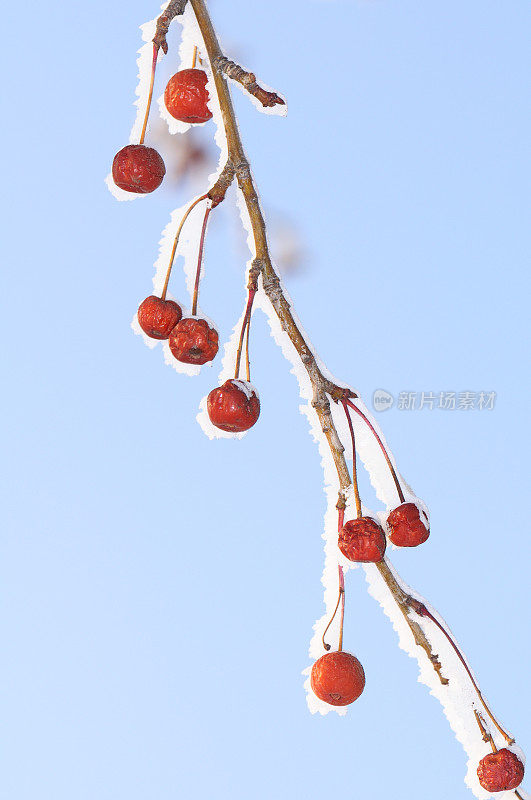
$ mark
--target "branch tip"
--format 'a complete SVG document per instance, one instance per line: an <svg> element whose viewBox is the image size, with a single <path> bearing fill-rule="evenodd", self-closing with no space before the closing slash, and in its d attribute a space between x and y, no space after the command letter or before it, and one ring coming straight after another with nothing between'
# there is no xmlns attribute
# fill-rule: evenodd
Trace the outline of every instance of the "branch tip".
<svg viewBox="0 0 531 800"><path fill-rule="evenodd" d="M166 55L168 51L168 47L166 37L171 23L174 18L183 14L187 0L171 0L164 12L158 18L156 24L156 32L152 41L157 48L161 48Z"/></svg>
<svg viewBox="0 0 531 800"><path fill-rule="evenodd" d="M259 86L254 73L246 71L238 64L223 55L218 55L212 63L214 68L227 77L241 84L246 91L257 99L261 103L263 107L272 107L276 105L285 105L285 102L277 93L268 91Z"/></svg>

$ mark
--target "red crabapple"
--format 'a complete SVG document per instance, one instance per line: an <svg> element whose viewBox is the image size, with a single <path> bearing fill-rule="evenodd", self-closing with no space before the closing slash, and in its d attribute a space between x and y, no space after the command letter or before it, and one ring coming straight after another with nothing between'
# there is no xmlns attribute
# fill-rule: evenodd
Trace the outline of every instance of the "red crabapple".
<svg viewBox="0 0 531 800"><path fill-rule="evenodd" d="M191 318L185 318L180 320L170 333L169 340L169 346L172 353L179 362L200 365L213 360L218 350L218 334L216 330L210 327L205 319Z"/></svg>
<svg viewBox="0 0 531 800"><path fill-rule="evenodd" d="M338 546L344 556L353 562L378 562L382 560L386 547L386 539L382 528L377 521L369 517L361 517L347 522L340 531L338 538Z"/></svg>
<svg viewBox="0 0 531 800"><path fill-rule="evenodd" d="M498 792L511 790L519 786L523 779L524 773L524 766L516 754L505 748L489 754L480 760L477 770L478 778L481 785L487 792Z"/></svg>
<svg viewBox="0 0 531 800"><path fill-rule="evenodd" d="M128 145L121 149L114 157L112 168L113 181L120 189L134 193L144 194L152 192L159 187L165 174L165 167L163 159L156 150L141 144Z"/></svg>
<svg viewBox="0 0 531 800"><path fill-rule="evenodd" d="M398 546L405 547L412 547L420 545L428 539L429 535L429 528L426 515L422 512L421 518L421 513L416 505L412 503L403 503L392 511L387 518L387 522L389 529L389 537L392 543ZM427 522L423 522L422 516Z"/></svg>
<svg viewBox="0 0 531 800"><path fill-rule="evenodd" d="M344 651L333 651L322 656L313 664L311 672L311 688L318 698L331 705L342 706L350 704L356 700L362 693L365 685L365 675L362 665L356 657Z"/></svg>
<svg viewBox="0 0 531 800"><path fill-rule="evenodd" d="M176 302L151 295L144 300L140 305L138 309L138 317L139 325L147 336L156 339L167 339L173 329L182 317L182 311L180 307Z"/></svg>
<svg viewBox="0 0 531 800"><path fill-rule="evenodd" d="M209 98L209 94L206 87L207 81L207 75L203 70L192 68L179 71L169 80L164 93L164 99L166 107L171 116L180 121L188 123L203 123L212 118L212 114L207 105Z"/></svg>
<svg viewBox="0 0 531 800"><path fill-rule="evenodd" d="M251 383L236 379L229 379L223 385L212 390L209 394L207 400L207 409L209 418L214 425L222 430L230 432L241 432L249 429L257 422L260 412L260 403L258 395Z"/></svg>

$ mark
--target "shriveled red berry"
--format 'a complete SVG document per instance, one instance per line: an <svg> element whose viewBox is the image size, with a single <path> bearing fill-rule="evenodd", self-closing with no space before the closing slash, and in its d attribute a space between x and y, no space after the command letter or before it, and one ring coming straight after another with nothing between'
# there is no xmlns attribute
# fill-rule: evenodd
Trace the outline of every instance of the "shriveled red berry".
<svg viewBox="0 0 531 800"><path fill-rule="evenodd" d="M155 149L139 144L137 145L128 145L121 149L114 157L112 168L112 174L114 182L117 186L125 191L142 194L153 192L161 183L166 171L163 159Z"/></svg>
<svg viewBox="0 0 531 800"><path fill-rule="evenodd" d="M200 365L213 360L218 350L218 334L216 330L210 327L205 319L185 318L180 320L171 332L169 339L169 346L176 359L185 363Z"/></svg>
<svg viewBox="0 0 531 800"><path fill-rule="evenodd" d="M318 698L331 705L338 706L348 705L356 700L362 694L365 684L365 675L363 667L357 658L351 654L343 651L335 651L327 653L321 657L313 664L311 672L311 688Z"/></svg>
<svg viewBox="0 0 531 800"><path fill-rule="evenodd" d="M477 770L478 778L481 785L486 791L493 792L507 791L516 788L522 782L524 775L524 766L516 754L505 748L487 755L480 760Z"/></svg>
<svg viewBox="0 0 531 800"><path fill-rule="evenodd" d="M167 339L173 329L182 317L182 310L178 304L171 300L164 300L159 297L153 295L146 298L140 305L138 309L138 320L141 328L149 337L157 339Z"/></svg>
<svg viewBox="0 0 531 800"><path fill-rule="evenodd" d="M179 71L169 80L164 93L164 99L167 110L177 120L188 123L203 123L212 118L212 114L207 105L209 98L209 94L206 87L207 81L207 74L202 70L193 68Z"/></svg>
<svg viewBox="0 0 531 800"><path fill-rule="evenodd" d="M416 505L412 503L403 503L392 511L387 518L387 522L389 529L389 537L392 543L398 546L405 547L412 547L420 545L428 539L429 535L429 528L427 524L427 519L424 513L421 513ZM426 520L426 524L423 520L422 516Z"/></svg>
<svg viewBox="0 0 531 800"><path fill-rule="evenodd" d="M386 538L383 530L376 520L369 517L362 517L348 522L343 527L338 536L338 546L345 557L354 562L378 562L382 560L386 547Z"/></svg>
<svg viewBox="0 0 531 800"><path fill-rule="evenodd" d="M257 392L251 384L245 381L234 379L229 379L223 385L212 390L209 394L207 400L207 409L210 420L214 425L222 430L230 432L242 432L252 427L258 419L260 412L260 402Z"/></svg>

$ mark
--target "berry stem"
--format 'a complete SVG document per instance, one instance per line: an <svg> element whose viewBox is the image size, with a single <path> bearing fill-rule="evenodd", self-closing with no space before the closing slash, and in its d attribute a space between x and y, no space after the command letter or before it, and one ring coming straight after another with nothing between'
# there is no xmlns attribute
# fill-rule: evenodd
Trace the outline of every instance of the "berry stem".
<svg viewBox="0 0 531 800"><path fill-rule="evenodd" d="M381 449L391 473L397 490L400 501L400 503L405 503L405 498L397 474L391 461L388 453L379 435L370 421L362 411L353 403L348 399L341 400L345 406L346 404L360 416L361 416L372 432L376 439Z"/></svg>
<svg viewBox="0 0 531 800"><path fill-rule="evenodd" d="M344 623L345 601L344 571L342 566L338 565L339 581L339 590L341 602L340 630L339 634L338 651L342 651L343 645L343 631Z"/></svg>
<svg viewBox="0 0 531 800"><path fill-rule="evenodd" d="M177 230L173 245L168 268L163 288L160 299L165 300L169 281L172 269L174 259L180 235L185 222L192 210L198 203L207 198L207 193L198 198L189 206L182 219Z"/></svg>
<svg viewBox="0 0 531 800"><path fill-rule="evenodd" d="M332 648L325 640L326 633L332 624L341 603L340 628L338 646L338 651L342 651L345 601L344 572L342 566L338 565L339 589L337 602L333 613L322 635L322 643L325 650L328 651Z"/></svg>
<svg viewBox="0 0 531 800"><path fill-rule="evenodd" d="M342 597L344 594L344 588L341 588L341 582L340 584L337 602L333 613L323 633L322 638L322 643L325 650L328 651L331 649L331 645L325 641L325 637L336 616ZM342 628L341 626L340 639L340 645L338 649L341 650L342 638ZM341 567L338 567L338 571L342 569ZM342 626L342 619L341 624Z"/></svg>
<svg viewBox="0 0 531 800"><path fill-rule="evenodd" d="M247 328L250 327L250 321L252 306L256 292L256 289L249 289L248 294L248 299L244 315L236 357L235 372L236 381L239 377L241 358L244 338ZM247 380L250 381L250 366L248 358L248 350L247 352Z"/></svg>
<svg viewBox="0 0 531 800"><path fill-rule="evenodd" d="M246 368L246 378L247 382L250 382L250 361L249 348L250 330L251 324L250 326L250 319L246 329L245 346Z"/></svg>
<svg viewBox="0 0 531 800"><path fill-rule="evenodd" d="M353 458L352 459L352 483L354 491L357 515L358 519L362 517L362 510L357 477L356 453L355 436L353 426L346 399L341 401L346 415L351 437Z"/></svg>
<svg viewBox="0 0 531 800"><path fill-rule="evenodd" d="M145 115L142 130L139 141L139 144L143 144L145 136L152 99L154 84L154 80L158 54L158 45L154 43L153 46L153 54L151 74L150 85Z"/></svg>
<svg viewBox="0 0 531 800"><path fill-rule="evenodd" d="M516 741L507 734L499 724L488 707L476 682L464 658L459 649L448 632L444 627L428 610L424 604L409 595L407 601L408 605L420 616L429 618L444 635L452 647L462 664L487 714L497 729L509 745Z"/></svg>
<svg viewBox="0 0 531 800"><path fill-rule="evenodd" d="M208 219L212 206L208 204L205 213L201 233L195 282L193 296L191 315L195 317L197 310L198 298L201 268L203 255L204 243Z"/></svg>
<svg viewBox="0 0 531 800"><path fill-rule="evenodd" d="M345 509L343 508L339 508L338 511L338 533L340 533L344 525L344 521Z"/></svg>
<svg viewBox="0 0 531 800"><path fill-rule="evenodd" d="M192 68L193 70L196 66L197 56L197 50L198 50L197 46L194 46L192 61Z"/></svg>
<svg viewBox="0 0 531 800"><path fill-rule="evenodd" d="M322 640L323 646L326 651L330 651L331 647L325 640L325 636L333 621L336 615L338 608L341 602L341 608L340 629L338 647L338 651L342 651L345 602L344 572L342 566L338 564L339 590L338 599L332 616L325 629L322 636ZM342 530L344 522L344 508L340 506L338 508L338 533Z"/></svg>

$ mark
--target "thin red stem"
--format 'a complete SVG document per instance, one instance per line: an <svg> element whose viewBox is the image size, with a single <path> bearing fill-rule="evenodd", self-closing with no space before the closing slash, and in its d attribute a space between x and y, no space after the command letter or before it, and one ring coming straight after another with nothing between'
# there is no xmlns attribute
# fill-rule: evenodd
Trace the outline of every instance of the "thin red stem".
<svg viewBox="0 0 531 800"><path fill-rule="evenodd" d="M160 299L165 300L166 294L176 252L180 234L186 220L193 209L196 205L207 197L207 194L205 194L195 200L187 209L178 227L174 241L163 288Z"/></svg>
<svg viewBox="0 0 531 800"><path fill-rule="evenodd" d="M408 597L408 605L420 616L429 618L444 635L452 647L463 666L487 714L497 729L509 745L515 741L501 727L488 707L476 682L457 645L444 627L429 611L424 604L412 597Z"/></svg>
<svg viewBox="0 0 531 800"><path fill-rule="evenodd" d="M342 404L346 415L351 437L353 458L352 459L352 483L354 491L357 515L358 519L362 517L362 510L357 477L356 452L355 437L353 425L347 405L347 401L342 399Z"/></svg>
<svg viewBox="0 0 531 800"><path fill-rule="evenodd" d="M371 422L366 416L352 401L345 399L343 403L348 405L353 410L363 419L370 429L375 437L381 449L391 473L397 490L400 501L400 503L404 503L405 499L397 474L386 449L380 437Z"/></svg>
<svg viewBox="0 0 531 800"><path fill-rule="evenodd" d="M322 643L325 650L328 651L331 649L331 645L325 641L325 637L328 631L334 620L341 601L341 589L339 591L337 602L333 613L323 633L322 638Z"/></svg>
<svg viewBox="0 0 531 800"><path fill-rule="evenodd" d="M251 327L250 322L250 318L247 327L245 341L245 347L246 369L246 376L247 382L250 382L250 354L249 350L250 330Z"/></svg>
<svg viewBox="0 0 531 800"><path fill-rule="evenodd" d="M142 129L139 141L139 144L143 144L147 127L148 120L152 99L154 84L155 73L158 55L158 45L153 43L153 53L151 75L150 85L146 110Z"/></svg>
<svg viewBox="0 0 531 800"><path fill-rule="evenodd" d="M247 326L250 326L250 320L252 307L254 299L256 293L256 289L249 289L248 294L248 298L241 329L239 342L236 356L235 373L235 379L239 378L242 349ZM250 373L248 368L247 377L250 382Z"/></svg>
<svg viewBox="0 0 531 800"><path fill-rule="evenodd" d="M344 525L344 518L345 512L344 508L340 508L342 509L338 509L338 534L342 529Z"/></svg>
<svg viewBox="0 0 531 800"><path fill-rule="evenodd" d="M211 209L211 205L208 205L205 212L201 233L195 282L193 296L191 315L195 316L197 311L198 297L202 262L205 237L208 219Z"/></svg>

